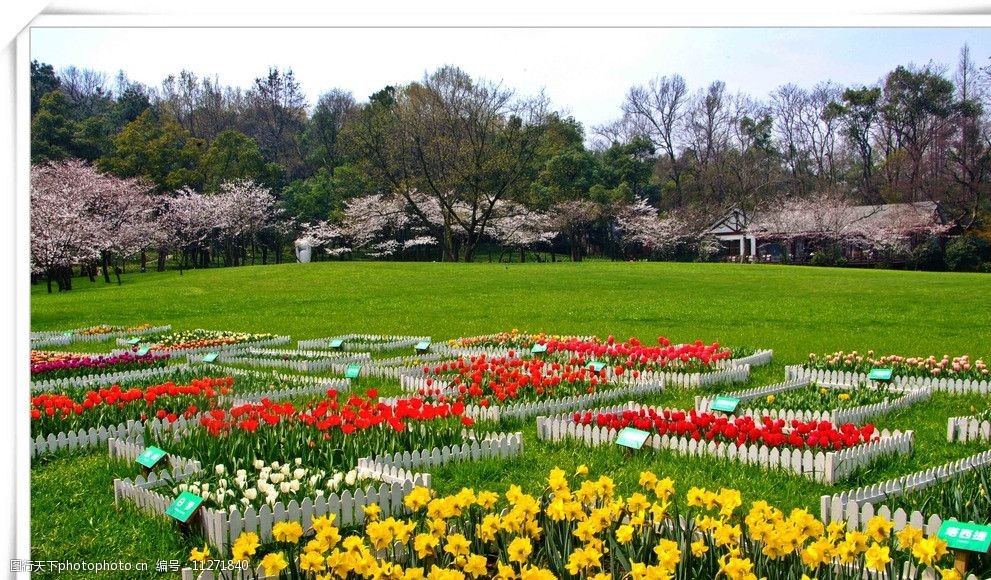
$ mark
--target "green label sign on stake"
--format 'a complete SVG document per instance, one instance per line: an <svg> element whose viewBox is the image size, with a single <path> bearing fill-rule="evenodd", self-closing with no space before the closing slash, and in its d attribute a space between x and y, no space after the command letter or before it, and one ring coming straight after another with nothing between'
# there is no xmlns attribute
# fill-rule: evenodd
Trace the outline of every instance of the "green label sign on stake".
<svg viewBox="0 0 991 580"><path fill-rule="evenodd" d="M597 373L601 371L605 367L605 363L596 361L587 363L587 368Z"/></svg>
<svg viewBox="0 0 991 580"><path fill-rule="evenodd" d="M132 345L139 344L140 342L140 338L135 337L131 337L127 342L127 343Z"/></svg>
<svg viewBox="0 0 991 580"><path fill-rule="evenodd" d="M70 337L74 334L73 333L72 331L65 331L64 333L63 331L63 336Z"/></svg>
<svg viewBox="0 0 991 580"><path fill-rule="evenodd" d="M991 526L953 521L947 521L942 523L937 535L939 539L944 540L950 549L961 550L980 553L987 553L991 547Z"/></svg>
<svg viewBox="0 0 991 580"><path fill-rule="evenodd" d="M137 457L136 462L146 468L150 469L164 457L166 456L166 451L154 446L149 446Z"/></svg>
<svg viewBox="0 0 991 580"><path fill-rule="evenodd" d="M166 514L182 523L186 523L195 511L199 508L203 501L202 497L187 491L181 493L166 510Z"/></svg>
<svg viewBox="0 0 991 580"><path fill-rule="evenodd" d="M335 349L341 349L343 346L343 340L341 339L335 339L330 341L329 346L330 348Z"/></svg>
<svg viewBox="0 0 991 580"><path fill-rule="evenodd" d="M650 434L649 432L634 428L628 427L619 431L615 444L632 449L641 449Z"/></svg>
<svg viewBox="0 0 991 580"><path fill-rule="evenodd" d="M711 408L716 411L720 411L728 413L734 413L740 401L740 400L736 398L723 396L718 396L713 402Z"/></svg>
<svg viewBox="0 0 991 580"><path fill-rule="evenodd" d="M893 372L891 368L873 368L870 372L868 376L868 380L881 381L887 381L891 380Z"/></svg>
<svg viewBox="0 0 991 580"><path fill-rule="evenodd" d="M345 378L352 379L358 378L361 370L361 365L354 364L350 364L346 369L345 374Z"/></svg>
<svg viewBox="0 0 991 580"><path fill-rule="evenodd" d="M531 348L531 354L545 353L547 350L547 344L534 343Z"/></svg>
<svg viewBox="0 0 991 580"><path fill-rule="evenodd" d="M202 357L202 361L206 363L211 363L215 361L218 357L220 353L211 352Z"/></svg>
<svg viewBox="0 0 991 580"><path fill-rule="evenodd" d="M143 347L138 350L136 354L139 356L143 356L147 355L150 350L150 347Z"/></svg>
<svg viewBox="0 0 991 580"><path fill-rule="evenodd" d="M429 349L431 344L430 341L420 341L414 347L417 352L425 352Z"/></svg>

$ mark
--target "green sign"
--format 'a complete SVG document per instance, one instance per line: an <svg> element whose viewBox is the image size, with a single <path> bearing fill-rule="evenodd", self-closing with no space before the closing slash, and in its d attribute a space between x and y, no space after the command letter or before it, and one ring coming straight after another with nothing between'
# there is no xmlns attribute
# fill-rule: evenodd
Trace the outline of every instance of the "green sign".
<svg viewBox="0 0 991 580"><path fill-rule="evenodd" d="M887 381L891 380L892 376L892 368L873 368L870 372L868 376L868 380L881 381Z"/></svg>
<svg viewBox="0 0 991 580"><path fill-rule="evenodd" d="M350 364L346 369L345 374L345 378L352 379L358 378L361 370L361 365L355 364Z"/></svg>
<svg viewBox="0 0 991 580"><path fill-rule="evenodd" d="M341 339L335 339L330 341L329 346L330 348L335 349L339 349L343 348L343 340Z"/></svg>
<svg viewBox="0 0 991 580"><path fill-rule="evenodd" d="M211 363L215 361L218 357L220 353L212 352L203 356L202 361L207 363Z"/></svg>
<svg viewBox="0 0 991 580"><path fill-rule="evenodd" d="M425 352L429 349L431 344L430 341L420 341L414 347L417 352Z"/></svg>
<svg viewBox="0 0 991 580"><path fill-rule="evenodd" d="M544 344L534 343L531 349L531 354L545 353L547 350L547 346L548 345Z"/></svg>
<svg viewBox="0 0 991 580"><path fill-rule="evenodd" d="M650 436L649 432L630 427L628 427L619 431L615 444L633 449L641 449L646 440Z"/></svg>
<svg viewBox="0 0 991 580"><path fill-rule="evenodd" d="M143 356L147 355L150 350L150 347L143 347L138 350L136 354L139 356Z"/></svg>
<svg viewBox="0 0 991 580"><path fill-rule="evenodd" d="M597 373L601 371L605 367L605 363L596 361L587 363L587 368Z"/></svg>
<svg viewBox="0 0 991 580"><path fill-rule="evenodd" d="M63 331L63 336L70 337L74 334L73 333L72 331L65 331L64 333Z"/></svg>
<svg viewBox="0 0 991 580"><path fill-rule="evenodd" d="M942 523L938 533L938 538L944 540L950 549L970 551L980 553L987 553L991 547L991 526L953 521L947 521Z"/></svg>
<svg viewBox="0 0 991 580"><path fill-rule="evenodd" d="M740 400L736 398L723 396L716 397L711 406L712 410L725 412L728 413L734 413L740 401Z"/></svg>
<svg viewBox="0 0 991 580"><path fill-rule="evenodd" d="M127 342L127 344L135 345L140 343L140 338L136 337L131 337Z"/></svg>
<svg viewBox="0 0 991 580"><path fill-rule="evenodd" d="M138 464L150 469L154 467L162 458L166 456L166 451L154 446L149 446L138 456L136 460Z"/></svg>
<svg viewBox="0 0 991 580"><path fill-rule="evenodd" d="M167 515L185 524L194 512L199 508L203 501L202 497L187 491L181 493L172 503L166 511Z"/></svg>

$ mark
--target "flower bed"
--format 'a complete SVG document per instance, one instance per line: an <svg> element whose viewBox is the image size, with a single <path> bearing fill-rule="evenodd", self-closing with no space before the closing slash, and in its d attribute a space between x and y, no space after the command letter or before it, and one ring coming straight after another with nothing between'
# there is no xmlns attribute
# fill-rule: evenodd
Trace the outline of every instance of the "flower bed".
<svg viewBox="0 0 991 580"><path fill-rule="evenodd" d="M758 420L751 416L729 417L721 414L665 409L656 409L647 407L613 412L575 412L572 417L575 424L582 426L594 425L618 431L629 426L658 435L671 434L678 437L688 437L697 441L713 441L719 444L735 444L738 448L748 444L757 444L773 448L840 450L851 448L880 438L873 424L869 424L859 427L848 423L837 427L826 421L811 421L805 422L794 420L788 423L784 420L765 417Z"/></svg>
<svg viewBox="0 0 991 580"><path fill-rule="evenodd" d="M264 349L251 349L220 353L217 362L238 364L250 366L276 368L286 368L301 372L322 372L330 370L342 372L347 365L355 363L366 364L371 362L371 356L367 353L358 353L318 351L303 351Z"/></svg>
<svg viewBox="0 0 991 580"><path fill-rule="evenodd" d="M327 349L332 348L331 343L335 341L342 341L339 350L365 352L372 352L412 347L422 341L430 341L430 336L386 335L354 334L348 334L322 338L298 341L298 349Z"/></svg>
<svg viewBox="0 0 991 580"><path fill-rule="evenodd" d="M878 432L872 427L841 426L837 428L828 422L815 424L798 422L789 425L783 420L736 418L744 423L731 422L728 418L669 409L659 409L628 403L620 406L582 411L577 415L569 414L538 418L538 438L555 441L572 438L581 440L592 447L612 442L621 426L643 426L652 433L648 439L649 447L656 449L670 449L681 454L713 456L787 470L827 483L833 483L847 477L859 467L869 464L879 457L892 454L907 454L911 452L914 438L912 432ZM599 425L599 415L606 417L606 423Z"/></svg>
<svg viewBox="0 0 991 580"><path fill-rule="evenodd" d="M165 334L159 334L147 336L138 344L133 344L129 341L121 338L117 341L119 345L128 345L132 351L144 347L155 353L168 352L175 356L210 351L219 351L228 350L235 347L245 348L251 346L266 346L289 343L289 336L278 336L267 333L244 333L229 331L217 331L196 329Z"/></svg>
<svg viewBox="0 0 991 580"><path fill-rule="evenodd" d="M932 355L924 357L920 356L876 355L872 349L861 355L856 350L849 353L842 351L820 355L810 353L808 362L803 366L809 369L852 372L865 374L870 372L872 368L891 368L894 375L904 377L929 377L980 380L989 378L989 369L982 359L973 359L968 355L953 356L943 355L940 359Z"/></svg>
<svg viewBox="0 0 991 580"><path fill-rule="evenodd" d="M89 355L50 351L39 351L31 350L31 378L58 379L96 374L107 372L117 372L165 366L169 360L169 354L155 355L151 354L139 355L131 353L125 353L114 355Z"/></svg>
<svg viewBox="0 0 991 580"><path fill-rule="evenodd" d="M248 531L233 541L232 558L269 576L296 577L345 574L358 569L380 577L411 578L706 578L733 579L827 577L838 579L864 578L868 572L902 579L905 568L924 568L930 575L953 566L944 541L914 531L896 536L883 521L874 522L869 532L849 532L841 526L825 527L805 510L794 510L789 514L758 500L749 511L743 509L743 496L738 490L693 487L678 495L673 481L650 472L640 473L642 490L622 498L610 477L587 478L588 469L582 465L574 476L554 468L540 497L527 494L514 484L504 495L471 489L436 498L428 489L418 487L407 491L400 502L413 513L401 518L370 517L362 529L348 535L339 519L318 517L306 525L289 525L273 528L271 543ZM202 550L191 555L202 559Z"/></svg>
<svg viewBox="0 0 991 580"><path fill-rule="evenodd" d="M197 412L216 408L218 397L231 392L234 379L230 377L217 378L203 377L186 384L176 384L172 381L145 387L122 388L118 385L89 391L82 396L73 396L55 393L41 393L31 398L31 437L52 433L83 430L104 425L116 425L130 420L144 421L151 417L174 421L180 416L193 417Z"/></svg>
<svg viewBox="0 0 991 580"><path fill-rule="evenodd" d="M777 419L807 421L828 421L835 424L857 423L931 398L931 389L904 390L898 387L882 386L878 387L868 386L844 387L811 383L807 380L801 379L782 383L729 393L721 396L738 399L740 403L734 414ZM695 396L695 411L706 412L712 410L716 396Z"/></svg>
<svg viewBox="0 0 991 580"><path fill-rule="evenodd" d="M980 380L948 377L924 376L901 376L893 375L889 383L903 389L929 389L957 394L975 393L987 395L991 393L991 380L984 379ZM802 365L791 365L785 367L786 380L795 380L802 379L830 385L843 386L854 386L862 383L873 382L868 374L849 371L814 369L807 368Z"/></svg>
<svg viewBox="0 0 991 580"><path fill-rule="evenodd" d="M167 332L172 329L170 325L155 326L146 323L132 326L122 326L100 325L64 331L38 332L31 333L31 348L39 348L43 346L58 344L69 344L73 342L94 342L108 340L112 338L131 337L147 334L151 334Z"/></svg>
<svg viewBox="0 0 991 580"><path fill-rule="evenodd" d="M377 402L377 393L369 391L366 398L355 394L342 398L336 391L328 391L326 399L297 410L291 403L277 403L264 398L260 403L236 406L228 410L215 409L203 415L196 427L176 438L167 436L161 443L185 456L194 457L206 464L224 464L233 469L246 469L258 458L267 461L278 458L288 450L292 450L306 463L328 469L345 470L353 468L360 457L431 446L447 445L462 440L462 429L475 423L463 415L463 405L434 405L414 399L391 406ZM154 433L150 441L160 441Z"/></svg>

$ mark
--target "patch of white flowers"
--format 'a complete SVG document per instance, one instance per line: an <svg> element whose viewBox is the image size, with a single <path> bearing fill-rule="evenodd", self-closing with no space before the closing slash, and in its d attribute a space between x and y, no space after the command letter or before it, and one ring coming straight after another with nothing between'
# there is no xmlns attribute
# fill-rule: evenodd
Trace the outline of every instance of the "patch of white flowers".
<svg viewBox="0 0 991 580"><path fill-rule="evenodd" d="M226 506L230 511L252 507L258 508L265 504L273 507L278 501L285 505L294 500L299 502L306 498L315 498L365 484L367 480L359 479L357 471L327 473L324 469L314 469L303 466L301 458L296 458L292 463L283 463L276 461L269 464L261 460L254 461L251 470L239 469L232 474L223 464L216 465L197 480L180 482L171 489L174 495L187 491L203 497L206 507L222 509Z"/></svg>

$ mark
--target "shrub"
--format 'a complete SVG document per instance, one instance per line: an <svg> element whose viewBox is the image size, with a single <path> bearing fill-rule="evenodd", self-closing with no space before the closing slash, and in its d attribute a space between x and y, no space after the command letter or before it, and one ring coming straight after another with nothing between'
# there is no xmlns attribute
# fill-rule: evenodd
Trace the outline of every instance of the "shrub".
<svg viewBox="0 0 991 580"><path fill-rule="evenodd" d="M828 246L813 253L810 264L814 266L843 266L847 265L848 261L842 254L840 248L836 246Z"/></svg>
<svg viewBox="0 0 991 580"><path fill-rule="evenodd" d="M987 241L976 236L967 235L956 238L947 244L945 254L945 263L949 270L956 271L978 271L982 262L988 258L989 248Z"/></svg>
<svg viewBox="0 0 991 580"><path fill-rule="evenodd" d="M914 248L912 253L914 265L917 270L923 270L932 271L945 269L943 251L937 238L929 238Z"/></svg>

